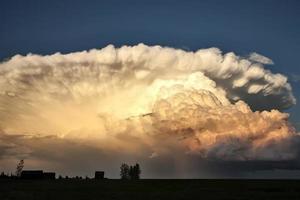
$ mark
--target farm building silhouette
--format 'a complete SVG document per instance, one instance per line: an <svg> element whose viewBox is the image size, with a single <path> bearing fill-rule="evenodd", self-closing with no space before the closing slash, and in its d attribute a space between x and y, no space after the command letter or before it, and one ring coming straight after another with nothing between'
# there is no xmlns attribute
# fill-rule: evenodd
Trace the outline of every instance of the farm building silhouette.
<svg viewBox="0 0 300 200"><path fill-rule="evenodd" d="M104 179L104 171L95 171L95 179Z"/></svg>
<svg viewBox="0 0 300 200"><path fill-rule="evenodd" d="M21 177L19 178L24 179L49 179L47 180L51 179L55 179L55 172L43 172L43 170L23 170L21 173Z"/></svg>

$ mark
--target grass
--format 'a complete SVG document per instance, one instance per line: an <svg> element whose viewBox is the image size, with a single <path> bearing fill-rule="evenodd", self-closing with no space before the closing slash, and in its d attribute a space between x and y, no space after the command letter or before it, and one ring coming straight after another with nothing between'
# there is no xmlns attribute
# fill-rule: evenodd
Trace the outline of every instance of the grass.
<svg viewBox="0 0 300 200"><path fill-rule="evenodd" d="M266 199L274 200L279 199L285 200L292 199L300 200L300 180L200 180L160 180L154 179L134 181L111 180L106 180L19 180L0 180L0 200L7 200L20 199L24 200L63 199L65 200L70 199L74 200L81 199L120 199L124 200L129 199L155 200L164 199L202 199L206 200L213 199L229 199L227 200L241 199L245 200Z"/></svg>

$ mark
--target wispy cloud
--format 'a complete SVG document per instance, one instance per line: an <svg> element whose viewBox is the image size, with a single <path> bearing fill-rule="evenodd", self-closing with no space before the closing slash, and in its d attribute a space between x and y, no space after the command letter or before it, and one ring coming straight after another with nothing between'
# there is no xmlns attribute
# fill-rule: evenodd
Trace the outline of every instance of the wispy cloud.
<svg viewBox="0 0 300 200"><path fill-rule="evenodd" d="M249 60L251 60L251 61L260 63L264 64L273 65L274 63L271 59L267 57L262 55L255 52L251 53L249 56Z"/></svg>

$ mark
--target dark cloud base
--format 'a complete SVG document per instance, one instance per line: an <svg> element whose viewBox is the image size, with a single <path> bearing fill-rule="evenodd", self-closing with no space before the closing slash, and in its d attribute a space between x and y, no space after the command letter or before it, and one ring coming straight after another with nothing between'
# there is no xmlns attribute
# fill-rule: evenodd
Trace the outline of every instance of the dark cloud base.
<svg viewBox="0 0 300 200"><path fill-rule="evenodd" d="M73 176L79 175L82 176L93 176L94 170L104 170L109 178L119 178L119 165L124 162L131 163L140 162L143 172L143 178L300 178L300 160L298 155L294 160L271 161L262 160L242 161L226 161L209 159L205 159L195 155L186 154L181 152L174 152L170 154L149 158L149 154L150 150L145 149L144 152L138 152L134 154L125 153L125 151L110 151L84 144L83 142L58 138L54 136L44 137L29 137L25 135L14 135L0 134L0 165L6 162L11 164L6 165L0 171L13 172L16 164L19 159L25 159L25 168L30 169L43 169L55 171L59 174ZM300 146L295 143L295 147Z"/></svg>

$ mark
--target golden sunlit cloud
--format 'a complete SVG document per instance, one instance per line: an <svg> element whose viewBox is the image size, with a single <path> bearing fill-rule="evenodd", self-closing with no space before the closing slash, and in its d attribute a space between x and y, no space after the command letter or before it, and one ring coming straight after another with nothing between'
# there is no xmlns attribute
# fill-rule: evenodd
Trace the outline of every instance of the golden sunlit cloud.
<svg viewBox="0 0 300 200"><path fill-rule="evenodd" d="M294 158L296 151L289 145L298 134L288 121L288 114L278 111L296 104L291 87L284 75L274 74L263 67L263 63L272 64L272 60L254 53L251 59L240 57L232 53L223 54L218 48L202 49L195 52L188 52L178 49L140 44L136 46L124 46L118 49L111 45L99 50L92 50L63 55L59 53L46 56L30 54L26 56L17 55L0 64L0 107L1 147L6 150L1 157L18 156L34 156L33 152L39 148L35 142L20 144L4 138L11 136L22 135L28 141L46 137L81 143L100 150L117 153L141 154L150 159L178 151L203 157L226 160L282 160Z"/></svg>

